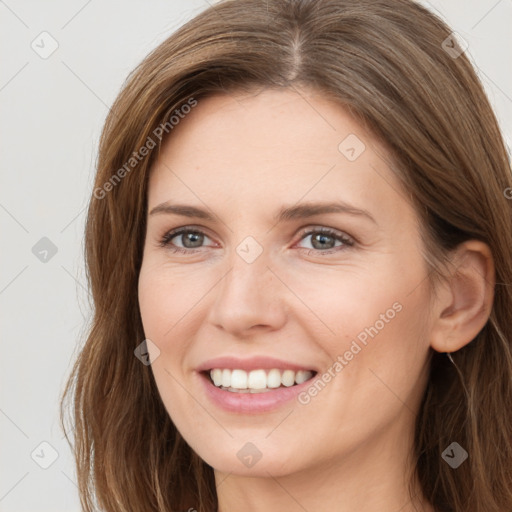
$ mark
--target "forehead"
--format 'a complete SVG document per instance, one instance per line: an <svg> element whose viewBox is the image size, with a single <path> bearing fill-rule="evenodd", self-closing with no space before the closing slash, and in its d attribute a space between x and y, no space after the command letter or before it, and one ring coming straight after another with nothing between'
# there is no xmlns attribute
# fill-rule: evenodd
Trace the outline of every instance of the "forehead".
<svg viewBox="0 0 512 512"><path fill-rule="evenodd" d="M198 105L175 126L163 145L160 155L151 172L148 201L150 208L165 201L187 203L210 208L217 213L243 215L253 212L261 215L263 209L271 214L285 204L293 204L303 201L344 201L366 209L387 222L395 221L406 215L415 215L405 199L398 180L387 164L385 147L348 114L342 106L313 91L284 89L280 90L265 90L251 94L221 94L198 100Z"/></svg>

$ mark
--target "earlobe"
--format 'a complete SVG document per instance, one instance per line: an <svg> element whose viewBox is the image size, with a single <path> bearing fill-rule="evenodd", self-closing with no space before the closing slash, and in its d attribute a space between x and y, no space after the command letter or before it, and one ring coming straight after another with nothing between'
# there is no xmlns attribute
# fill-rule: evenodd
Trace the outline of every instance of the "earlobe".
<svg viewBox="0 0 512 512"><path fill-rule="evenodd" d="M494 261L489 247L483 242L475 240L470 240L459 245L453 252L452 259L451 272L437 298L435 315L431 333L431 347L438 352L455 352L473 340L485 325L491 312L494 295L495 278Z"/></svg>

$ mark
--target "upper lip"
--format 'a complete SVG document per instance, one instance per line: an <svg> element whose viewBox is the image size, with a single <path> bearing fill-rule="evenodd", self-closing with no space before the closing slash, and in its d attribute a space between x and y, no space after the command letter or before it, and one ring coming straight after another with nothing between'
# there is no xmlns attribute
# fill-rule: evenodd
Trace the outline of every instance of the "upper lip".
<svg viewBox="0 0 512 512"><path fill-rule="evenodd" d="M197 367L197 371L200 372L206 371L217 368L224 369L241 369L247 371L262 369L278 369L298 371L301 370L317 371L310 366L308 366L265 356L256 356L249 358L243 359L230 356L222 356L216 358L210 359L204 362Z"/></svg>

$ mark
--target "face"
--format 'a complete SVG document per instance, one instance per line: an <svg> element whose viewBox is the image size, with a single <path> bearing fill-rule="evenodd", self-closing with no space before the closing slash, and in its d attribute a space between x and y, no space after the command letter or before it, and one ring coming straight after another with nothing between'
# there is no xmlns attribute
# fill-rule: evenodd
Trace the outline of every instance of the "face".
<svg viewBox="0 0 512 512"><path fill-rule="evenodd" d="M387 163L385 148L339 106L311 90L266 90L251 95L223 94L203 99L173 130L151 171L148 194L148 222L139 286L140 312L153 361L151 366L161 398L174 424L195 452L217 471L249 475L289 475L361 453L387 440L387 446L405 446L426 384L429 349L429 292L417 217Z"/></svg>

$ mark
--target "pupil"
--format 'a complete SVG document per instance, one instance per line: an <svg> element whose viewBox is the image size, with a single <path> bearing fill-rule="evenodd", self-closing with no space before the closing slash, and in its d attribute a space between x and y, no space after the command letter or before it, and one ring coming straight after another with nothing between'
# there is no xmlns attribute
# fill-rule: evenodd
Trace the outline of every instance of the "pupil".
<svg viewBox="0 0 512 512"><path fill-rule="evenodd" d="M192 248L200 246L203 240L203 236L201 234L197 233L187 233L187 234L183 240L184 244L184 246L188 248ZM190 241L193 245L188 245Z"/></svg>
<svg viewBox="0 0 512 512"><path fill-rule="evenodd" d="M314 246L317 241L321 241L320 245L314 248L324 248L328 245L330 246L330 244L327 244L325 242L326 239L330 239L333 240L333 237L328 235L320 234L318 234L313 237L312 241Z"/></svg>

